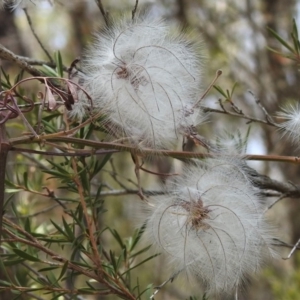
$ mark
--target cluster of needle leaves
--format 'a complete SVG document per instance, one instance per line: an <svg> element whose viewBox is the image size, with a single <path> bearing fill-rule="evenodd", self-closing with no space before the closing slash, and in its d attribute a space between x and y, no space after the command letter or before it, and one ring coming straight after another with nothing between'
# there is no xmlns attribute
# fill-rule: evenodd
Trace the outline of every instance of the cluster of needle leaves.
<svg viewBox="0 0 300 300"><path fill-rule="evenodd" d="M45 77L41 78L23 78L23 72L12 82L9 75L2 69L1 80L3 94L9 93L19 108L15 113L14 118L7 118L5 125L9 140L21 140L11 146L8 160L6 162L6 177L5 181L6 195L4 206L0 255L0 295L5 295L11 299L84 299L88 295L99 297L112 295L113 299L148 299L151 294L151 285L140 284L135 270L156 256L148 254L149 245L139 245L145 226L123 237L103 219L106 207L102 193L106 186L103 172L115 151L98 151L86 146L84 141L95 138L102 130L94 120L81 127L81 124L72 124L68 121L64 104L66 97L62 96L64 92L73 97L74 93L70 93L70 87L76 85L62 77L64 67L60 55L55 55L57 68L44 66L41 70ZM72 138L84 142L81 144L43 140L44 136L67 136L66 131L72 131ZM44 93L39 92L28 96L29 89L35 89L35 82L42 82L46 88ZM11 101L1 106L2 119L13 104ZM26 88L22 85L29 82L34 84ZM22 138L30 136L23 144Z"/></svg>
<svg viewBox="0 0 300 300"><path fill-rule="evenodd" d="M280 51L271 47L268 47L269 50L279 55L280 56L285 57L296 62L298 66L300 62L300 44L297 25L295 19L293 19L292 31L291 31L290 35L291 41L288 41L282 37L275 31L271 28L267 28L272 36L280 43L284 50L285 51Z"/></svg>

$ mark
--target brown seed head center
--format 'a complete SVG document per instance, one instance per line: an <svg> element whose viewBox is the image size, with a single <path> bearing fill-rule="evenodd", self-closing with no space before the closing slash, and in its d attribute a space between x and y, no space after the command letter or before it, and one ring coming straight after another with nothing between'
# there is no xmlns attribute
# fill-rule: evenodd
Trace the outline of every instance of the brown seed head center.
<svg viewBox="0 0 300 300"><path fill-rule="evenodd" d="M203 229L208 228L208 224L205 224L204 220L209 218L209 214L210 210L208 208L204 207L203 202L200 198L196 201L185 201L181 206L189 213L188 216L188 220L187 222L192 225L190 226L194 229Z"/></svg>
<svg viewBox="0 0 300 300"><path fill-rule="evenodd" d="M123 67L119 67L119 69L116 73L117 78L120 79L126 79L130 80L130 84L132 85L135 90L138 90L140 85L145 86L149 83L149 82L145 76L141 75L142 71L143 71L142 68L136 67L131 70L130 70L125 66L121 66Z"/></svg>

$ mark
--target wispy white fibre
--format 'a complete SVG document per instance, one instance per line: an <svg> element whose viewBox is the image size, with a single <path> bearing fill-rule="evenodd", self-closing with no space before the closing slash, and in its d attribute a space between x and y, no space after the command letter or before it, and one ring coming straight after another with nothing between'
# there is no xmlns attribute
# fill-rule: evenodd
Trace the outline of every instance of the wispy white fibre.
<svg viewBox="0 0 300 300"><path fill-rule="evenodd" d="M85 88L92 97L95 109L102 111L107 117L106 122L111 133L118 138L125 138L132 143L144 147L150 147L156 149L169 149L175 146L181 134L190 126L200 122L200 110L195 105L199 95L201 66L198 54L199 48L188 41L184 35L176 33L171 34L170 29L164 22L150 19L150 16L132 21L124 19L96 36L95 42L85 56L82 63L82 69L85 74L82 78ZM82 118L86 113L84 109L90 105L88 101L82 99L74 108L72 113L74 117Z"/></svg>
<svg viewBox="0 0 300 300"><path fill-rule="evenodd" d="M145 234L148 242L153 243L158 246L158 250L166 254L175 274L183 270L187 273L188 279L195 279L202 282L208 294L227 295L232 294L239 285L251 274L257 271L265 260L273 256L274 252L272 248L272 232L263 215L264 207L242 166L239 161L221 160L214 160L210 159L203 163L196 162L192 165L186 166L181 176L169 183L170 196L165 199L155 199L150 203L147 218L147 226Z"/></svg>
<svg viewBox="0 0 300 300"><path fill-rule="evenodd" d="M298 143L300 140L300 102L295 102L297 103L290 103L286 106L282 108L280 112L276 114L285 121L277 125L283 130L283 133L288 135L292 140L293 142Z"/></svg>
<svg viewBox="0 0 300 300"><path fill-rule="evenodd" d="M247 149L247 140L248 136L247 135L243 136L239 130L233 131L231 132L226 130L220 133L219 133L216 139L216 148L219 153L222 153L228 155L238 155L245 154Z"/></svg>

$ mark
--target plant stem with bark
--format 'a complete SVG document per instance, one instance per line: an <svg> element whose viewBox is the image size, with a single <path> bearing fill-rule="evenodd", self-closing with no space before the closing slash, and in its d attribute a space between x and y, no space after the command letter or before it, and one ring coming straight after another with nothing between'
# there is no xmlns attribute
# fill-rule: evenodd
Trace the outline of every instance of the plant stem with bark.
<svg viewBox="0 0 300 300"><path fill-rule="evenodd" d="M11 147L10 143L7 139L5 129L5 124L3 123L4 124L0 124L0 241L1 243L2 224L3 210L5 194L5 173L6 169L7 155Z"/></svg>

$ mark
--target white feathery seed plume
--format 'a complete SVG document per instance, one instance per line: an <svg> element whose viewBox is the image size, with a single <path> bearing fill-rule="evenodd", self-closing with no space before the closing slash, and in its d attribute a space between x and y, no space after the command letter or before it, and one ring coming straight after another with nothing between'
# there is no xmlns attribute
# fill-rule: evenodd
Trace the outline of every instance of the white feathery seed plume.
<svg viewBox="0 0 300 300"><path fill-rule="evenodd" d="M126 18L97 35L94 43L84 57L82 63L82 69L85 75L82 77L83 85L93 99L93 105L97 110L101 110L107 117L106 124L113 136L120 138L125 138L131 143L144 147L150 147L156 149L170 149L176 145L181 135L190 126L200 122L200 110L196 104L199 97L199 89L201 81L200 75L202 70L201 62L198 54L199 50L198 46L188 41L183 34L172 34L170 29L163 21L153 20L147 17L127 20ZM82 99L74 107L71 116L81 118L86 114L85 109L90 105L89 101Z"/></svg>
<svg viewBox="0 0 300 300"><path fill-rule="evenodd" d="M236 160L209 159L205 162L195 162L194 164L185 166L183 174L169 184L170 195L163 199L154 199L150 204L146 214L147 224L145 236L148 242L153 243L166 255L175 274L184 271L189 279L194 279L203 283L206 293L212 295L230 295L252 274L258 270L266 259L275 255L272 245L273 231L266 221L263 214L264 208L260 198L251 184L241 162Z"/></svg>
<svg viewBox="0 0 300 300"><path fill-rule="evenodd" d="M238 155L245 154L247 149L247 141L249 133L248 131L244 136L239 130L224 130L217 135L216 139L216 143L215 147L219 154L220 153L226 153L226 155Z"/></svg>
<svg viewBox="0 0 300 300"><path fill-rule="evenodd" d="M297 103L290 103L284 107L282 107L280 112L277 113L277 116L281 119L286 120L278 125L283 131L284 136L285 134L289 136L293 142L298 143L300 140L300 102L295 102Z"/></svg>

